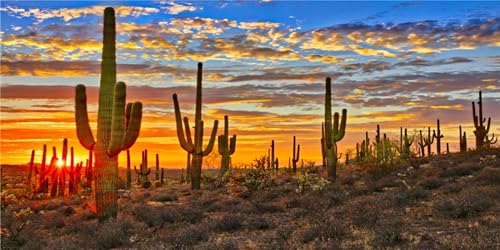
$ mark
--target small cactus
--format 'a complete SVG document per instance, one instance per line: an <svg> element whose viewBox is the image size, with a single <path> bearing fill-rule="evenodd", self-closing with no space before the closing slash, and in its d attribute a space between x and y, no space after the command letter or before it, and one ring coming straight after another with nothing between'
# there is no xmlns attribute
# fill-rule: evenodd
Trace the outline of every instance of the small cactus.
<svg viewBox="0 0 500 250"><path fill-rule="evenodd" d="M231 155L234 154L236 146L236 135L233 135L230 139L229 136L228 128L229 130L228 115L224 116L224 134L218 136L218 151L221 156L221 168L220 172L221 176L223 175L229 170Z"/></svg>
<svg viewBox="0 0 500 250"><path fill-rule="evenodd" d="M139 171L134 165L134 169L138 176L139 182L140 185L144 187L148 187L150 183L148 179L148 175L150 174L151 170L152 169L148 168L148 153L147 149L142 152L142 164L141 162Z"/></svg>
<svg viewBox="0 0 500 250"><path fill-rule="evenodd" d="M300 155L300 144L296 145L296 138L297 137L293 136L293 153L292 157L293 169L293 173L296 173L297 169L297 162L299 161Z"/></svg>
<svg viewBox="0 0 500 250"><path fill-rule="evenodd" d="M436 142L437 154L440 155L441 153L441 138L445 137L441 134L440 126L440 122L438 118L437 123L437 130L433 137L436 138Z"/></svg>
<svg viewBox="0 0 500 250"><path fill-rule="evenodd" d="M467 140L466 133L464 130L462 134L462 128L460 124L459 129L459 142L460 152L463 153L467 152Z"/></svg>
<svg viewBox="0 0 500 250"><path fill-rule="evenodd" d="M490 127L491 120L490 116L487 120L487 124L485 127L486 118L483 118L482 94L482 93L483 92L479 91L479 100L477 103L479 111L479 116L476 115L475 103L473 102L472 101L473 119L475 129L474 132L476 139L476 150L480 150L484 148L485 144L488 145L492 143L493 141L496 143L496 140L494 141L494 134L491 139L487 137Z"/></svg>

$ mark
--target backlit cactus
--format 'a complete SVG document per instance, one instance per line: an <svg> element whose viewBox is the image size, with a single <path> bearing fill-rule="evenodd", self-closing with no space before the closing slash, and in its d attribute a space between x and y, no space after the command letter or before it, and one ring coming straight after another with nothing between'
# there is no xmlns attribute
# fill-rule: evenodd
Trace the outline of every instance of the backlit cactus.
<svg viewBox="0 0 500 250"><path fill-rule="evenodd" d="M462 128L460 124L459 129L459 145L460 151L461 153L466 152L467 152L467 142L466 133L464 130L462 134Z"/></svg>
<svg viewBox="0 0 500 250"><path fill-rule="evenodd" d="M219 121L215 120L210 138L207 146L204 150L202 149L203 139L203 132L204 124L202 118L202 65L201 61L198 65L197 77L196 94L194 137L194 141L192 141L188 118L184 116L184 123L186 130L184 135L183 122L177 97L177 94L173 94L174 105L178 139L180 144L183 149L192 155L192 162L190 171L191 177L191 189L200 189L201 185L201 174L202 160L204 156L208 156L211 152L213 148L217 132L218 122Z"/></svg>
<svg viewBox="0 0 500 250"><path fill-rule="evenodd" d="M127 162L126 179L126 188L127 190L131 189L132 177L131 169L131 165L130 152L128 148L126 152L127 156Z"/></svg>
<svg viewBox="0 0 500 250"><path fill-rule="evenodd" d="M32 185L32 177L34 170L34 166L35 150L32 150L30 160L29 166L29 170L27 180L27 192L31 193L32 191L33 186Z"/></svg>
<svg viewBox="0 0 500 250"><path fill-rule="evenodd" d="M482 93L483 92L479 91L479 101L477 102L479 111L479 116L476 115L475 103L473 102L472 101L473 119L475 129L474 132L476 139L476 149L479 150L484 148L485 144L489 146L491 144L496 142L494 134L493 134L491 138L488 138L489 129L490 129L491 118L489 117L487 121L487 125L485 127L486 118L483 118L482 94Z"/></svg>
<svg viewBox="0 0 500 250"><path fill-rule="evenodd" d="M229 170L230 160L232 154L234 154L236 146L236 135L233 135L230 139L228 130L229 128L228 119L228 115L224 116L224 134L218 136L218 151L221 156L221 170L220 174L223 175Z"/></svg>
<svg viewBox="0 0 500 250"><path fill-rule="evenodd" d="M327 164L327 168L328 176L334 180L335 180L336 176L337 161L337 142L343 139L345 134L347 114L347 110L345 109L342 110L342 117L340 118L337 112L334 113L333 122L332 119L331 96L331 78L327 77L326 79L325 108L325 115L324 117L325 129L323 137L324 139L322 145L323 149L325 153Z"/></svg>
<svg viewBox="0 0 500 250"><path fill-rule="evenodd" d="M437 123L437 130L435 134L433 134L433 137L436 138L436 142L437 154L440 155L441 153L441 138L445 137L441 134L440 126L440 122L438 118Z"/></svg>
<svg viewBox="0 0 500 250"><path fill-rule="evenodd" d="M142 103L138 102L126 105L126 85L122 82L116 83L116 68L115 41L116 37L114 8L107 7L104 11L103 40L103 48L101 66L101 71L97 125L97 135L95 141L90 127L88 118L85 85L76 85L75 104L75 116L77 132L80 143L88 150L93 150L95 155L95 190L96 210L100 221L109 217L116 217L117 211L118 158L120 152L129 148L134 144L139 134L142 116Z"/></svg>
<svg viewBox="0 0 500 250"><path fill-rule="evenodd" d="M160 174L159 159L159 155L160 154L156 153L156 159L155 164L156 162L155 167L156 167L155 170L155 180L159 182L160 178Z"/></svg>
<svg viewBox="0 0 500 250"><path fill-rule="evenodd" d="M402 144L401 157L402 159L406 159L410 156L411 150L411 146L413 142L409 139L407 134L407 130L405 127L404 132L404 136L400 136L402 137Z"/></svg>
<svg viewBox="0 0 500 250"><path fill-rule="evenodd" d="M138 181L141 186L144 187L149 187L150 183L148 179L148 175L150 174L151 170L152 169L148 168L148 151L146 150L145 149L142 153L142 162L140 165L139 171L134 165L134 169L138 177Z"/></svg>
<svg viewBox="0 0 500 250"><path fill-rule="evenodd" d="M293 136L293 152L292 157L293 169L293 173L296 173L297 169L297 162L299 161L300 155L300 144L298 145L296 145L296 138L297 137Z"/></svg>

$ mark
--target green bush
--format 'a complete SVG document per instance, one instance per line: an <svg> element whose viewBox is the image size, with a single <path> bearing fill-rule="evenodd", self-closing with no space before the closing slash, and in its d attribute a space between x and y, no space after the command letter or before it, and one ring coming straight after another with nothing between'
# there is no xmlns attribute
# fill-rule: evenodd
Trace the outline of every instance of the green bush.
<svg viewBox="0 0 500 250"><path fill-rule="evenodd" d="M302 194L306 191L308 190L315 191L319 191L324 189L330 182L327 180L321 177L316 174L304 172L303 174L297 174L296 178L298 185L296 192Z"/></svg>

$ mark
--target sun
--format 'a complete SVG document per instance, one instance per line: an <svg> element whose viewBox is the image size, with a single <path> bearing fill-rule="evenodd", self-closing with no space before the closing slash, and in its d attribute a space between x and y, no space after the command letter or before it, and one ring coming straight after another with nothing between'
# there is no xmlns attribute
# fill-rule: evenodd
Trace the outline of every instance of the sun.
<svg viewBox="0 0 500 250"><path fill-rule="evenodd" d="M56 164L58 168L62 168L63 166L63 161L62 160L58 160Z"/></svg>

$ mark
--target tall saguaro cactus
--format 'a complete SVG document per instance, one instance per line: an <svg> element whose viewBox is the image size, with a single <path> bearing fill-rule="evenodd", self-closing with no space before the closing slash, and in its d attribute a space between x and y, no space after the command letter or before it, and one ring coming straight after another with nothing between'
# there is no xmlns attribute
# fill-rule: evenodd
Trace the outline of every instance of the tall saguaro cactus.
<svg viewBox="0 0 500 250"><path fill-rule="evenodd" d="M202 160L204 156L208 156L211 152L213 148L217 132L218 122L219 121L215 120L209 142L207 146L204 150L202 149L203 139L203 132L204 124L202 118L202 63L199 61L198 66L197 76L196 95L195 120L194 133L194 143L191 137L191 133L189 125L189 121L187 117L184 117L185 134L184 135L183 122L177 97L177 94L173 94L174 105L178 139L181 146L187 152L192 154L192 162L190 171L191 173L191 189L200 189Z"/></svg>
<svg viewBox="0 0 500 250"><path fill-rule="evenodd" d="M467 142L466 133L464 130L462 134L462 128L460 124L459 129L459 138L460 152L466 152L467 150Z"/></svg>
<svg viewBox="0 0 500 250"><path fill-rule="evenodd" d="M479 91L479 99L477 103L478 105L479 112L479 116L476 115L475 103L473 101L472 104L473 116L473 120L475 128L474 132L476 139L476 149L478 150L482 149L485 145L485 143L489 146L490 142L494 140L494 135L490 140L487 136L489 132L491 120L490 116L487 121L487 125L485 127L486 118L483 118L482 94L482 93L483 92Z"/></svg>
<svg viewBox="0 0 500 250"><path fill-rule="evenodd" d="M126 85L122 82L116 83L116 69L115 40L116 36L115 19L115 13L113 8L108 7L104 11L103 48L102 56L97 125L97 135L95 140L90 128L87 109L85 85L76 85L75 106L75 114L77 133L80 143L88 150L93 150L95 155L95 192L97 213L100 220L110 217L116 217L117 211L118 156L121 151L130 148L135 142L139 134L142 116L142 103L136 102L125 107L126 101Z"/></svg>
<svg viewBox="0 0 500 250"><path fill-rule="evenodd" d="M424 138L424 143L427 148L428 154L429 158L430 157L432 152L431 147L434 141L434 138L436 138L435 130L433 130L433 133L431 137L431 131L429 126L428 129L427 138Z"/></svg>
<svg viewBox="0 0 500 250"><path fill-rule="evenodd" d="M293 168L293 173L296 173L297 169L297 162L299 161L300 155L300 144L298 145L296 145L296 138L297 137L293 136L293 152L292 156Z"/></svg>
<svg viewBox="0 0 500 250"><path fill-rule="evenodd" d="M437 139L436 140L437 154L440 155L441 153L441 138L445 137L441 134L440 126L440 122L438 118L437 123L437 130L435 134L432 136Z"/></svg>
<svg viewBox="0 0 500 250"><path fill-rule="evenodd" d="M226 114L224 117L224 134L218 136L218 151L221 156L221 170L220 174L223 175L229 170L229 166L230 160L231 155L234 154L236 146L236 135L233 135L230 139L229 136L229 131L228 133L229 126L228 121L228 117Z"/></svg>
<svg viewBox="0 0 500 250"><path fill-rule="evenodd" d="M339 124L339 115L336 111L334 114L333 121L332 123L331 93L331 78L327 77L326 80L325 107L325 131L323 137L324 138L322 147L325 153L327 164L327 168L328 176L334 180L335 180L336 176L337 158L337 142L343 139L345 132L346 126L347 110L345 109L342 110L342 116Z"/></svg>

